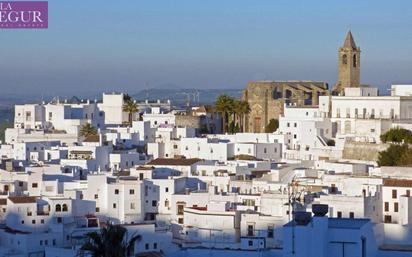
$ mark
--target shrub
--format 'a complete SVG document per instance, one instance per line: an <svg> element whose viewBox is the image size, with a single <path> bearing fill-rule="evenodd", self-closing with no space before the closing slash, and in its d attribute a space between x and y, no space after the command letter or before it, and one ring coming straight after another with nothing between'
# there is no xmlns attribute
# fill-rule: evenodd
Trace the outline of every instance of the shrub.
<svg viewBox="0 0 412 257"><path fill-rule="evenodd" d="M328 139L327 141L327 145L330 146L335 146L335 141L332 139Z"/></svg>
<svg viewBox="0 0 412 257"><path fill-rule="evenodd" d="M279 125L279 121L276 119L271 119L268 124L265 128L265 132L268 133L272 133L276 131L278 129Z"/></svg>
<svg viewBox="0 0 412 257"><path fill-rule="evenodd" d="M400 143L412 143L412 135L411 131L406 129L400 128L396 127L398 128L393 128L389 130L385 133L380 136L381 141L385 143L387 142Z"/></svg>
<svg viewBox="0 0 412 257"><path fill-rule="evenodd" d="M405 144L401 145L392 144L384 151L379 152L378 158L377 162L379 166L399 166L401 162L401 160L405 162L404 158L408 157L404 154L411 151L408 146L408 145ZM408 161L411 162L411 160Z"/></svg>

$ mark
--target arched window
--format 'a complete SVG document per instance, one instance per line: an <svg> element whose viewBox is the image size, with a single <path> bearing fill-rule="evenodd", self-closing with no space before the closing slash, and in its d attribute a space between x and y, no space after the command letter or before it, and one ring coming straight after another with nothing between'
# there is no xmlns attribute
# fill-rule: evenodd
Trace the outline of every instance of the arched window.
<svg viewBox="0 0 412 257"><path fill-rule="evenodd" d="M342 57L342 64L345 64L346 66L347 62L347 56L345 53Z"/></svg>
<svg viewBox="0 0 412 257"><path fill-rule="evenodd" d="M292 91L288 89L286 89L285 93L285 97L288 99L290 99L292 96Z"/></svg>
<svg viewBox="0 0 412 257"><path fill-rule="evenodd" d="M275 87L272 93L273 100L274 99L279 99L283 97L282 91L279 87Z"/></svg>
<svg viewBox="0 0 412 257"><path fill-rule="evenodd" d="M67 204L63 204L62 206L62 210L63 212L67 212L68 211L68 207Z"/></svg>
<svg viewBox="0 0 412 257"><path fill-rule="evenodd" d="M353 67L357 67L357 57L355 53L353 56Z"/></svg>
<svg viewBox="0 0 412 257"><path fill-rule="evenodd" d="M58 203L55 207L55 211L57 212L61 212L61 205L59 204Z"/></svg>

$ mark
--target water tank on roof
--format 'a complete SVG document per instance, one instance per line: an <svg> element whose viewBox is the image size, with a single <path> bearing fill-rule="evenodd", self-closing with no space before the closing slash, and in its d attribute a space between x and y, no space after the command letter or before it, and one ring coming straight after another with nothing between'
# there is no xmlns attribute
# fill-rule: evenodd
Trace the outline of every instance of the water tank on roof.
<svg viewBox="0 0 412 257"><path fill-rule="evenodd" d="M323 217L328 213L329 209L328 205L326 204L313 204L312 207L312 212L313 212L315 216L319 217Z"/></svg>

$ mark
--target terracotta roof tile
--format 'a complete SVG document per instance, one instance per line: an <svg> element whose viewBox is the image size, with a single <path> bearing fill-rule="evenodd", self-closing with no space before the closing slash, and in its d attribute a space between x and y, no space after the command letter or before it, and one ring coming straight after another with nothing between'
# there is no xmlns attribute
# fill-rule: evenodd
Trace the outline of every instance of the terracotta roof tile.
<svg viewBox="0 0 412 257"><path fill-rule="evenodd" d="M24 196L20 196L16 197L9 197L9 200L16 204L25 203L36 203L36 197Z"/></svg>
<svg viewBox="0 0 412 257"><path fill-rule="evenodd" d="M412 187L412 180L398 179L384 179L383 184L383 186L392 187Z"/></svg>

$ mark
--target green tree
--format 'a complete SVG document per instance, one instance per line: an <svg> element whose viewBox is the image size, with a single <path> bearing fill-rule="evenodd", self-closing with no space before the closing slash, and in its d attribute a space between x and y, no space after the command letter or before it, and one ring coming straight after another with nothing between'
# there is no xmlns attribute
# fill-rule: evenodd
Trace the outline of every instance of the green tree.
<svg viewBox="0 0 412 257"><path fill-rule="evenodd" d="M92 125L89 123L87 123L83 125L80 130L80 135L84 137L92 136L93 135L97 135L98 133L97 129Z"/></svg>
<svg viewBox="0 0 412 257"><path fill-rule="evenodd" d="M276 119L271 119L268 124L265 128L265 132L268 133L272 133L276 131L278 129L279 125L279 121Z"/></svg>
<svg viewBox="0 0 412 257"><path fill-rule="evenodd" d="M119 225L112 225L110 224L105 227L103 227L97 232L92 232L87 234L85 243L82 246L78 254L80 256L90 255L93 257L126 257L133 256L134 252L134 247L135 243L141 240L141 236L135 234L130 237L127 234L127 229Z"/></svg>
<svg viewBox="0 0 412 257"><path fill-rule="evenodd" d="M381 141L385 143L387 142L400 143L412 143L412 134L410 130L405 129L397 127L396 128L392 128L385 133L380 136Z"/></svg>
<svg viewBox="0 0 412 257"><path fill-rule="evenodd" d="M409 146L404 152L398 161L397 166L412 166L412 150Z"/></svg>
<svg viewBox="0 0 412 257"><path fill-rule="evenodd" d="M216 100L215 105L215 111L221 114L222 116L222 121L223 133L228 132L229 118L229 114L233 113L234 105L234 100L232 97L225 95L219 95Z"/></svg>
<svg viewBox="0 0 412 257"><path fill-rule="evenodd" d="M245 115L249 114L251 110L248 102L244 100L235 100L234 104L234 108L235 112L239 119L240 123L239 130L240 132L244 132L244 119Z"/></svg>
<svg viewBox="0 0 412 257"><path fill-rule="evenodd" d="M377 162L379 166L398 166L403 155L405 154L409 147L405 144L402 145L392 144L384 151L379 152Z"/></svg>
<svg viewBox="0 0 412 257"><path fill-rule="evenodd" d="M124 94L123 97L123 101L125 102L132 101L132 97L128 94Z"/></svg>
<svg viewBox="0 0 412 257"><path fill-rule="evenodd" d="M130 99L130 100L125 101L123 105L123 111L128 113L128 124L131 125L132 125L133 118L133 114L139 111L139 110L138 106L136 102Z"/></svg>

